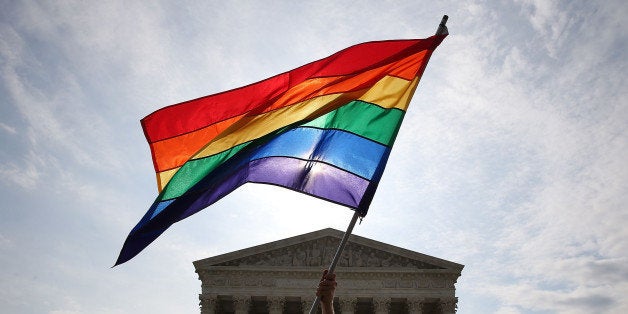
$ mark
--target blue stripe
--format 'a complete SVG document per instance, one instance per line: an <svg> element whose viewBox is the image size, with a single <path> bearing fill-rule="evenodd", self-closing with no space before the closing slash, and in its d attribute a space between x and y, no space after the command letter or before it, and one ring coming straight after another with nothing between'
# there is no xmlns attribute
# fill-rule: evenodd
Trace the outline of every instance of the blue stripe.
<svg viewBox="0 0 628 314"><path fill-rule="evenodd" d="M283 156L323 162L370 180L375 172L382 157L386 150L387 146L345 131L333 129L323 129L304 127L299 127L285 132L257 148L244 162L267 157Z"/></svg>

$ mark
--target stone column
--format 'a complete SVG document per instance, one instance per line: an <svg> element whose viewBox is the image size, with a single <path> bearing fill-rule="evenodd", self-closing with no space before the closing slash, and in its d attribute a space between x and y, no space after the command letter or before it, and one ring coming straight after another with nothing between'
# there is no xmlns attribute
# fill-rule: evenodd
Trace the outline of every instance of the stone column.
<svg viewBox="0 0 628 314"><path fill-rule="evenodd" d="M373 305L374 313L377 314L385 314L390 312L391 299L386 297L374 297L373 300Z"/></svg>
<svg viewBox="0 0 628 314"><path fill-rule="evenodd" d="M200 294L199 296L200 302L199 304L201 309L201 314L215 314L216 312L217 296L215 295L204 295Z"/></svg>
<svg viewBox="0 0 628 314"><path fill-rule="evenodd" d="M236 314L247 314L249 311L251 300L250 296L245 296L239 295L241 296L233 296L233 302L235 313Z"/></svg>
<svg viewBox="0 0 628 314"><path fill-rule="evenodd" d="M344 314L351 314L355 313L357 302L357 298L339 298L339 303L341 312Z"/></svg>
<svg viewBox="0 0 628 314"><path fill-rule="evenodd" d="M458 298L454 297L452 298L448 298L440 299L440 307L443 314L455 314L457 306L457 299Z"/></svg>
<svg viewBox="0 0 628 314"><path fill-rule="evenodd" d="M409 298L407 299L408 313L411 314L422 314L422 310L423 300L422 298Z"/></svg>
<svg viewBox="0 0 628 314"><path fill-rule="evenodd" d="M285 298L283 297L276 297L272 296L274 297L267 297L267 299L269 314L282 314L285 303Z"/></svg>

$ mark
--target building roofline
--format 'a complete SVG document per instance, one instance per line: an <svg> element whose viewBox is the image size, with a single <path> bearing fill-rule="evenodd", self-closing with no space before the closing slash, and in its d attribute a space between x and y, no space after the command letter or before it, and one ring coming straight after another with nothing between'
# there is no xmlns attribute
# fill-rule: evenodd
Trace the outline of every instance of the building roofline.
<svg viewBox="0 0 628 314"><path fill-rule="evenodd" d="M219 255L198 260L193 262L196 269L213 265L220 264L232 260L247 256L263 253L271 250L278 249L321 238L330 236L340 239L344 236L344 232L331 228L326 228L320 230L261 244ZM423 261L443 268L461 272L464 267L464 265L443 259L413 251L389 244L352 234L349 239L350 242L370 247L382 248L391 253L406 257L411 259Z"/></svg>

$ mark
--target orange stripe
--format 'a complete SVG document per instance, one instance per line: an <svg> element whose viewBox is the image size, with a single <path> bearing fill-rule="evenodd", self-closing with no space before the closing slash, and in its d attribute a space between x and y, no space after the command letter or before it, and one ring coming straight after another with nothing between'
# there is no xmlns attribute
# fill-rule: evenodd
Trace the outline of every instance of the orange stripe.
<svg viewBox="0 0 628 314"><path fill-rule="evenodd" d="M236 117L216 123L200 130L150 144L156 158L156 171L163 171L181 166L193 155L204 146L219 134L243 116L236 116Z"/></svg>

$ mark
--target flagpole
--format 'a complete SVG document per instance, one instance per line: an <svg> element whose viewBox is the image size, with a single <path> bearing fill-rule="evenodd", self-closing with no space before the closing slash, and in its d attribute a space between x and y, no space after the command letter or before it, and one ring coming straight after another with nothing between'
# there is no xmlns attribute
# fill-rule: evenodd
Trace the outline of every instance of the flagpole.
<svg viewBox="0 0 628 314"><path fill-rule="evenodd" d="M448 33L448 29L446 25L447 19L448 21L448 16L446 15L444 15L437 29L436 34L437 35L447 35Z"/></svg>
<svg viewBox="0 0 628 314"><path fill-rule="evenodd" d="M356 210L344 235L339 245L332 261L328 269L328 274L332 274L334 271L336 266L350 236L359 216L358 210ZM448 19L448 15L444 15L442 18L435 35L448 35L448 29L446 25ZM308 314L315 314L319 303L322 299L318 296L317 296Z"/></svg>
<svg viewBox="0 0 628 314"><path fill-rule="evenodd" d="M338 247L330 265L328 269L328 275L333 273L341 255L345 247L349 237L350 236L359 216L358 210L356 210L342 239ZM320 301L321 301L321 297L317 296L311 308L309 313L312 314L316 313L316 310Z"/></svg>

